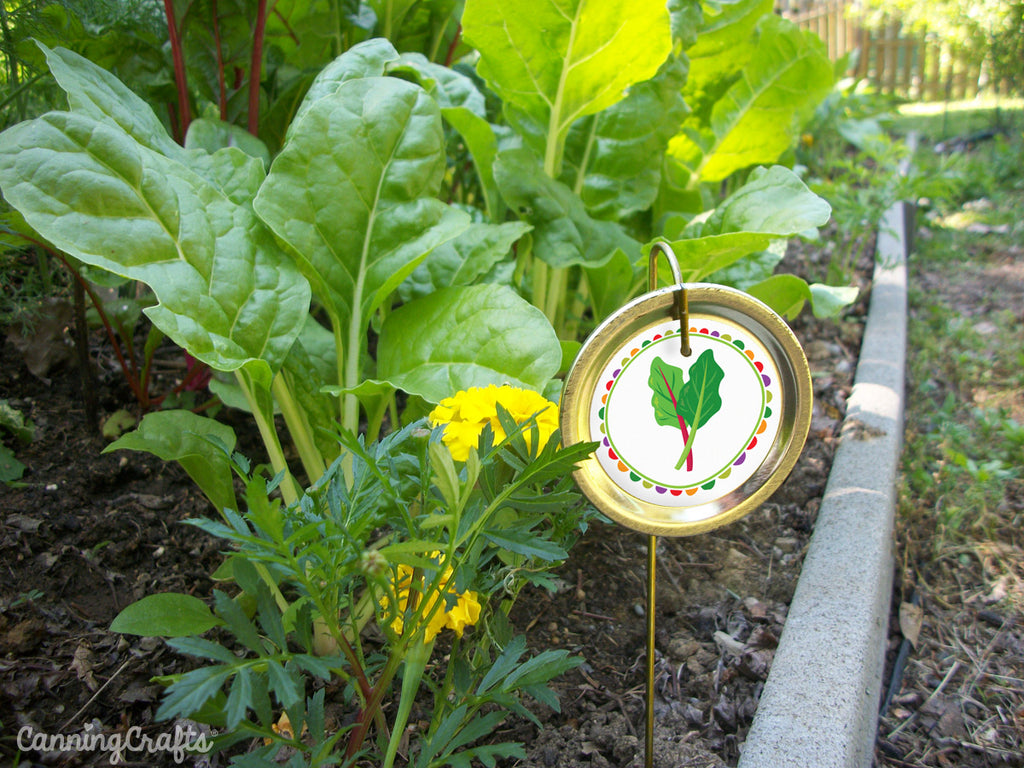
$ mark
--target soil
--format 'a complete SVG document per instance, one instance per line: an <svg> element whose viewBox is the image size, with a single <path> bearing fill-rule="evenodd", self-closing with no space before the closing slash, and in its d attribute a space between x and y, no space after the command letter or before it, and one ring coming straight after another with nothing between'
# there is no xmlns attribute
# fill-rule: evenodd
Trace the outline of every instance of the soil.
<svg viewBox="0 0 1024 768"><path fill-rule="evenodd" d="M0 394L36 424L35 440L16 447L17 458L27 466L22 486L0 489L0 724L0 759L27 765L87 766L108 764L109 755L99 752L17 753L15 735L24 725L45 733L77 733L88 725L107 733L135 726L156 737L168 728L153 719L161 693L153 677L185 670L185 661L157 639L125 638L106 629L124 606L148 594L177 590L209 598L212 573L220 562L218 542L181 520L208 514L208 503L179 468L144 454L100 453L106 444L86 417L77 370L58 358L43 374L31 374L21 353L10 340L0 343ZM806 311L792 323L812 367L815 399L811 431L801 458L788 479L763 507L728 527L688 539L659 538L657 556L655 768L716 768L735 765L767 675L825 487L855 369L868 296L867 263L860 264L861 300L840 320L816 320ZM586 661L555 683L562 711L535 710L544 727L510 718L495 737L525 743L529 757L505 765L544 768L639 768L644 758L646 536L604 522L592 525L559 572L561 590L524 592L511 617L535 650L562 646ZM99 371L99 403L103 415L132 405L132 397L101 335L91 337L92 359ZM823 269L828 253L804 253L787 256L788 267ZM184 374L184 364L170 351L161 355L164 383ZM173 764L167 755L140 755L138 765Z"/></svg>

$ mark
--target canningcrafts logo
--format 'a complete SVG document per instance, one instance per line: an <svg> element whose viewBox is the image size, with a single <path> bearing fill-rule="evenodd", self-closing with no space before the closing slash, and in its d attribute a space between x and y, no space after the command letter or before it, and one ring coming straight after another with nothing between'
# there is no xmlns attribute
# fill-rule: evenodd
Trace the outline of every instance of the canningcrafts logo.
<svg viewBox="0 0 1024 768"><path fill-rule="evenodd" d="M169 753L176 764L182 764L188 757L209 752L213 746L210 735L201 731L192 723L175 724L173 730L155 735L146 734L140 726L131 726L126 731L104 732L91 722L80 732L68 734L50 734L36 730L28 725L19 728L16 739L17 746L23 753L31 751L43 753L98 752L109 753L109 765L118 765L126 762L126 755L143 753L152 755L158 753Z"/></svg>

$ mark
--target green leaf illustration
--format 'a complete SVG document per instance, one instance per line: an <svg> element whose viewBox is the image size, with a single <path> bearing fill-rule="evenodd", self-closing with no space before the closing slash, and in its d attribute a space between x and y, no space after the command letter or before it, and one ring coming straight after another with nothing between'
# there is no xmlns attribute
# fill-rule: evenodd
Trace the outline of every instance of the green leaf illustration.
<svg viewBox="0 0 1024 768"><path fill-rule="evenodd" d="M648 383L652 390L652 405L655 411L655 420L660 426L679 427L684 443L683 451L675 469L680 469L685 461L689 472L693 469L692 447L698 429L703 426L720 410L722 402L718 387L724 378L724 372L715 360L712 350L708 349L703 352L689 369L689 380L685 379L681 369L666 363L659 356L652 361Z"/></svg>
<svg viewBox="0 0 1024 768"><path fill-rule="evenodd" d="M650 371L649 384L653 392L652 403L655 410L655 419L660 426L680 426L681 417L678 410L678 405L681 398L685 382L683 371L679 368L665 363L660 357L656 357L652 363Z"/></svg>
<svg viewBox="0 0 1024 768"><path fill-rule="evenodd" d="M686 384L682 369L665 363L659 356L652 362L649 379L649 385L653 391L652 404L655 410L655 420L661 426L679 427L684 443L684 453L677 467L681 466L683 459L687 461L687 472L693 469L692 444L692 437L680 408L681 403Z"/></svg>
<svg viewBox="0 0 1024 768"><path fill-rule="evenodd" d="M724 372L715 360L712 350L706 349L689 369L689 379L683 389L678 410L694 430L705 425L721 408L722 402L718 387L724 378Z"/></svg>

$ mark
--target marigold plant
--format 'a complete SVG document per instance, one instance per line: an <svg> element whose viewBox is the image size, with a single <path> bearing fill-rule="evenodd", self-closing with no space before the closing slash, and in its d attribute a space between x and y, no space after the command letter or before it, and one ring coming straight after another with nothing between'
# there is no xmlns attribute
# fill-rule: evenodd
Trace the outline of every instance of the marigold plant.
<svg viewBox="0 0 1024 768"><path fill-rule="evenodd" d="M157 719L188 717L219 729L212 748L226 750L245 740L245 765L270 767L290 753L290 765L310 768L413 765L417 768L495 764L498 759L526 757L522 745L486 739L511 712L535 720L527 700L558 708L558 699L546 683L582 661L561 648L529 654L524 636L513 636L507 613L525 583L555 588L550 570L562 561L591 516L570 479L574 467L594 450L593 442L560 448L553 404L534 392L490 386L459 393L438 406L438 426L459 425L473 433L461 463L423 419L372 443L341 429L337 435L348 458L338 460L292 504L276 497L281 474L271 479L245 462L235 465L246 484L246 510L225 509L223 522L201 518L189 522L230 544L227 566L239 594L214 590L212 610L193 595L160 593L127 607L113 624L117 631L142 635L167 634L170 647L203 661L195 670L161 679L167 686ZM417 705L431 714L425 725L407 729ZM468 450L491 439L496 450ZM339 729L331 715L336 711L347 724Z"/></svg>

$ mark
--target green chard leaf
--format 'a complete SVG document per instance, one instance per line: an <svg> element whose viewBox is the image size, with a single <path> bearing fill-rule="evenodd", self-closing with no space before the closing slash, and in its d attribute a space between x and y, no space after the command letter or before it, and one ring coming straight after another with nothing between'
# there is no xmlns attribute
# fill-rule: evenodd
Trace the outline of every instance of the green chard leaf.
<svg viewBox="0 0 1024 768"><path fill-rule="evenodd" d="M230 457L237 439L231 427L206 417L184 410L168 410L150 413L144 416L137 429L124 435L104 449L104 453L122 449L146 451L166 461L177 461L204 493L218 511L237 508Z"/></svg>
<svg viewBox="0 0 1024 768"><path fill-rule="evenodd" d="M111 74L76 53L60 48L50 49L39 43L55 79L67 95L71 112L101 121L113 122L141 146L185 165L216 186L236 204L248 204L264 177L269 156L263 143L239 127L217 121L198 119L191 124L184 148L177 144L168 134L150 106Z"/></svg>
<svg viewBox="0 0 1024 768"><path fill-rule="evenodd" d="M462 138L471 156L480 181L482 194L488 215L491 220L500 221L503 217L505 210L494 176L494 164L498 149L498 140L495 127L484 118L464 107L447 107L441 109L444 119Z"/></svg>
<svg viewBox="0 0 1024 768"><path fill-rule="evenodd" d="M382 327L378 347L378 377L410 393L419 395L430 402L437 402L457 391L473 386L507 383L539 391L559 371L562 355L557 336L543 314L506 286L485 284L477 286L444 289L405 305L390 314Z"/></svg>
<svg viewBox="0 0 1024 768"><path fill-rule="evenodd" d="M679 406L685 384L685 377L683 371L679 368L666 363L660 357L656 357L652 362L649 379L649 385L652 391L652 406L654 407L656 423L661 426L680 427L680 419Z"/></svg>
<svg viewBox="0 0 1024 768"><path fill-rule="evenodd" d="M586 268L586 277L590 295L591 306L595 317L602 318L610 315L636 293L646 282L646 264L642 271L635 266L636 256L632 258L621 249L617 249L605 265L595 268Z"/></svg>
<svg viewBox="0 0 1024 768"><path fill-rule="evenodd" d="M416 297L428 295L441 288L471 285L498 263L507 257L513 244L531 229L525 222L506 222L501 224L476 223L452 240L439 246L429 254L400 286L398 292L404 303Z"/></svg>
<svg viewBox="0 0 1024 768"><path fill-rule="evenodd" d="M773 11L774 0L736 0L726 3L701 3L702 8L695 13L699 19L696 38L685 48L691 70L683 91L684 98L697 117L707 120L714 104L738 77L751 58L755 49L754 30L761 19ZM688 20L692 23L692 14Z"/></svg>
<svg viewBox="0 0 1024 768"><path fill-rule="evenodd" d="M47 63L54 78L67 95L70 111L98 120L112 121L140 145L171 158L180 160L186 155L185 150L170 137L148 103L134 93L113 75L80 55L63 48L50 49L44 45L37 43L45 55Z"/></svg>
<svg viewBox="0 0 1024 768"><path fill-rule="evenodd" d="M661 177L662 161L670 139L675 135L689 111L680 92L688 74L685 59L670 57L655 77L632 86L625 98L598 114L580 119L570 128L565 151L565 164L560 179L581 196L590 214L598 218L617 220L651 206L657 195Z"/></svg>
<svg viewBox="0 0 1024 768"><path fill-rule="evenodd" d="M810 302L814 316L820 318L835 317L845 308L856 301L860 290L855 286L833 286L817 283L809 285L802 279L794 275L778 273L744 289L751 295L760 300L787 319L793 319L799 314L807 302Z"/></svg>
<svg viewBox="0 0 1024 768"><path fill-rule="evenodd" d="M477 71L504 103L536 127L545 135L544 169L552 178L559 174L562 148L571 125L580 117L597 113L622 99L627 87L653 77L672 49L669 14L662 0L640 0L628 4L596 2L592 0L525 0L513 4L500 0L467 0L462 19L464 38L481 53Z"/></svg>
<svg viewBox="0 0 1024 768"><path fill-rule="evenodd" d="M684 443L683 450L676 468L681 468L686 461L688 471L693 470L693 459L692 448L698 429L703 426L721 409L722 403L719 387L724 377L724 372L715 360L712 350L706 349L689 368L687 380L682 370L665 362L658 356L652 362L648 382L652 392L652 402L656 422L661 426L667 426L679 429Z"/></svg>
<svg viewBox="0 0 1024 768"><path fill-rule="evenodd" d="M296 125L255 200L255 208L263 220L294 250L295 258L328 313L346 367L338 383L349 388L359 384L367 330L372 314L433 249L458 235L470 225L468 215L435 199L445 168L444 139L438 105L420 87L398 79L371 77L344 81L337 90L315 101ZM351 427L354 414L346 413Z"/></svg>
<svg viewBox="0 0 1024 768"><path fill-rule="evenodd" d="M670 144L669 153L689 177L683 186L691 187L700 182L713 182L725 179L735 171L755 164L775 162L793 144L798 133L833 84L833 70L824 44L814 33L800 30L795 24L769 13L762 18L758 27L757 47L741 75L715 103L708 118L696 111L684 124L683 130Z"/></svg>
<svg viewBox="0 0 1024 768"><path fill-rule="evenodd" d="M261 162L232 147L211 155L179 149L160 154L167 141L155 138L148 129L155 117L127 125L139 138L119 126L139 104L110 85L110 76L83 59L79 81L92 95L82 113L53 112L0 133L0 185L8 202L20 211L34 229L58 247L83 262L150 285L160 303L144 310L156 326L191 354L217 370L232 371L247 367L259 379L267 379L279 366L293 342L309 306L309 285L253 213L249 200L260 177L252 172ZM183 164L198 159L196 168Z"/></svg>
<svg viewBox="0 0 1024 768"><path fill-rule="evenodd" d="M790 170L781 166L753 169L746 184L727 198L705 218L694 219L683 231L681 239L671 241L684 281L700 281L716 271L726 268L745 256L768 249L774 239L792 236L827 224L832 210L826 201L814 193Z"/></svg>
<svg viewBox="0 0 1024 768"><path fill-rule="evenodd" d="M384 75L389 64L399 61L399 54L388 40L381 38L375 38L354 45L323 68L314 79L299 106L286 134L286 140L291 137L294 129L300 123L302 118L317 101L336 92L341 85L351 80L369 77L380 77Z"/></svg>
<svg viewBox="0 0 1024 768"><path fill-rule="evenodd" d="M704 426L721 408L722 402L719 392L719 386L725 374L715 360L712 350L708 349L703 352L689 369L689 378L683 389L678 408L679 412L694 429Z"/></svg>
<svg viewBox="0 0 1024 768"><path fill-rule="evenodd" d="M185 140L186 149L200 150L209 155L213 155L220 149L236 146L250 156L259 159L263 164L264 168L269 167L271 159L269 151L263 142L243 128L225 121L202 118L197 118L190 123Z"/></svg>
<svg viewBox="0 0 1024 768"><path fill-rule="evenodd" d="M464 108L482 118L486 117L486 109L485 98L471 78L455 69L432 62L420 53L403 53L396 62L390 63L387 70L388 74L407 73L415 77L418 82L437 102L442 109Z"/></svg>
<svg viewBox="0 0 1024 768"><path fill-rule="evenodd" d="M694 45L697 40L698 31L702 23L703 13L700 0L668 0L667 5L670 14L673 39L679 41L683 49L687 49Z"/></svg>
<svg viewBox="0 0 1024 768"><path fill-rule="evenodd" d="M494 169L495 177L504 200L526 221L533 225L534 254L552 267L566 267L577 264L593 267L604 265L619 248L634 258L639 255L639 244L629 236L617 222L595 219L588 214L581 199L566 185L547 176L544 172L539 159L529 149L512 149L499 152Z"/></svg>
<svg viewBox="0 0 1024 768"><path fill-rule="evenodd" d="M458 71L430 61L420 54L409 53L401 55L400 60L388 66L388 74L410 74L437 101L444 119L461 137L471 157L479 179L486 209L492 221L502 221L504 210L494 179L493 166L498 147L496 127L487 121L485 98L472 79Z"/></svg>

